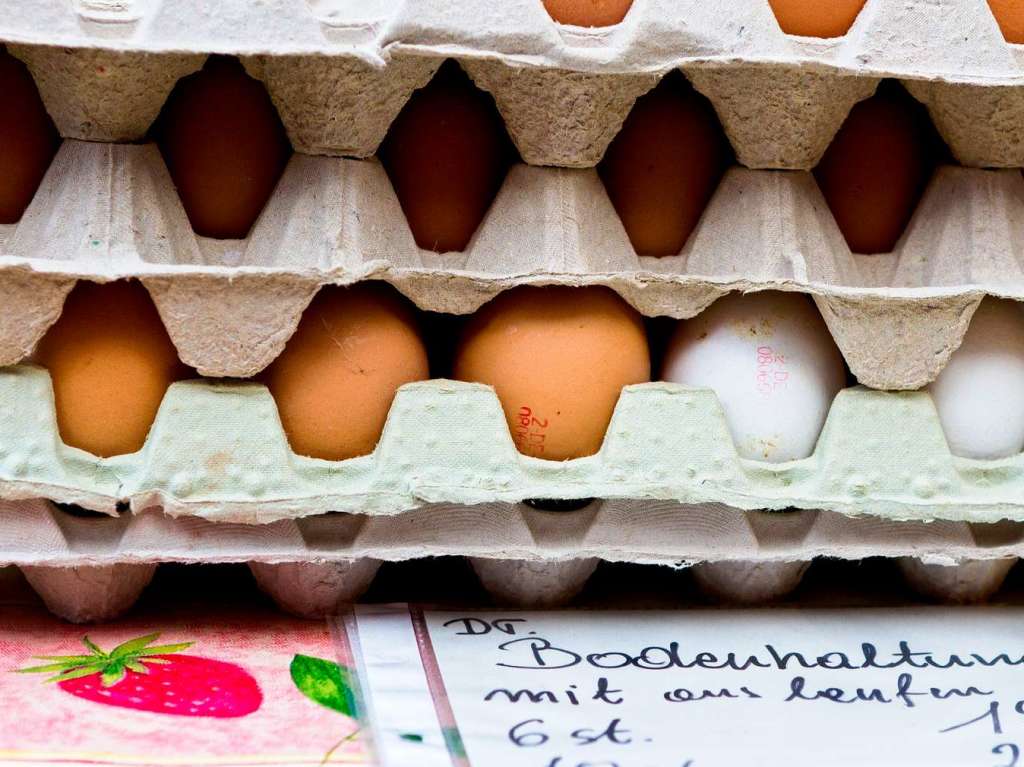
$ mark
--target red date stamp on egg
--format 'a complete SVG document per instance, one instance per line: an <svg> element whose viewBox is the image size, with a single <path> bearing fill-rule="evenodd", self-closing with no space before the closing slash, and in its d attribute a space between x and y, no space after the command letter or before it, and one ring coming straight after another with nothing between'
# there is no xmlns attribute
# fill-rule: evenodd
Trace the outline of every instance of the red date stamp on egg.
<svg viewBox="0 0 1024 767"><path fill-rule="evenodd" d="M763 345L757 347L756 386L758 392L763 396L767 397L778 390L785 389L790 375L786 367L786 359L784 354L777 351L770 346Z"/></svg>
<svg viewBox="0 0 1024 767"><path fill-rule="evenodd" d="M549 424L548 419L542 419L535 416L531 408L525 405L520 407L515 418L515 427L513 431L513 439L520 451L535 453L544 452L544 444L546 436L546 430Z"/></svg>

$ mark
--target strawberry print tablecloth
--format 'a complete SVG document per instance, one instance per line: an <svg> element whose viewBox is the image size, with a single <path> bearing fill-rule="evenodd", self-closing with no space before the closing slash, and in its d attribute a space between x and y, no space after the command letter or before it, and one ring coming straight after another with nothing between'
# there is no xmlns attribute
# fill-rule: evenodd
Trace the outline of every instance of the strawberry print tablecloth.
<svg viewBox="0 0 1024 767"><path fill-rule="evenodd" d="M9 606L0 611L0 764L7 765L272 765L371 764L364 732L354 715L358 705L347 639L324 622L296 620L268 610L240 610L231 615L189 614L162 616L150 613L100 626L84 627L64 623L35 606Z"/></svg>

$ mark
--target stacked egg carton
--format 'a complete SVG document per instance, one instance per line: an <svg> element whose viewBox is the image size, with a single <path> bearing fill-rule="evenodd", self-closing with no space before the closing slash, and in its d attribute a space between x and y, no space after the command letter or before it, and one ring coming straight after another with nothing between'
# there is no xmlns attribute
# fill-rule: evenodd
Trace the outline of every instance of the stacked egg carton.
<svg viewBox="0 0 1024 767"><path fill-rule="evenodd" d="M1024 47L1006 44L984 0L868 0L849 33L832 41L784 36L766 1L637 0L622 24L599 30L558 26L537 0L266 0L223 0L213 6L193 0L0 0L0 41L28 66L65 141L21 222L0 227L0 365L0 523L0 561L19 565L55 611L75 619L105 618L130 605L161 561L249 561L261 585L294 612L320 612L366 587L379 561L452 554L471 556L485 585L506 600L549 603L572 596L601 559L691 566L710 590L756 600L790 589L813 557L901 556L908 577L926 591L970 599L995 589L1024 545L1022 498L1024 456L983 462L951 456L929 394L914 391L935 378L958 345L985 294L1024 300L1024 270L1018 257L1024 223ZM402 388L375 453L338 463L297 456L288 447L273 400L262 385L208 380L172 385L142 452L102 460L60 443L48 374L22 363L61 311L62 301L77 279L104 281L136 276L150 292L182 359L208 377L249 377L277 357L318 287L380 278L426 309L465 315L510 286L530 284L608 285L647 316L693 317L730 290L791 290L812 295L849 366L861 383L838 396L813 456L780 465L740 459L713 392L653 382L624 390L600 454L560 464L518 455L493 391L477 385L435 380ZM297 150L259 220L245 240L215 240L194 235L157 148L142 141L177 79L200 69L210 53L234 54L265 85ZM452 58L494 99L521 155L466 252L439 254L417 248L386 174L372 155L407 98ZM684 250L668 258L637 257L594 169L636 99L676 67L713 103L742 167L729 169ZM871 95L882 78L896 78L923 103L961 166L940 168L894 252L870 257L851 254L810 173L853 104ZM530 498L598 500L580 511L555 515L521 503ZM106 512L110 520L71 517L48 500Z"/></svg>

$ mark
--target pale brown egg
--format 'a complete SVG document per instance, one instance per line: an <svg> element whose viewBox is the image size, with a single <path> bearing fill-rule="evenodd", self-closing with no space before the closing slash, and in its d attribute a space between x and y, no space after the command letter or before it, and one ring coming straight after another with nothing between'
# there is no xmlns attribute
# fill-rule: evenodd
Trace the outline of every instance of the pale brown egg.
<svg viewBox="0 0 1024 767"><path fill-rule="evenodd" d="M60 137L44 106L34 82L26 66L0 46L0 92L3 96L3 107L0 111L0 225L18 222L31 201L60 144Z"/></svg>
<svg viewBox="0 0 1024 767"><path fill-rule="evenodd" d="M119 281L103 285L87 282L79 282L66 299L61 316L39 343L35 357L37 362L49 370L53 384L58 427L63 443L103 457L135 452L142 448L168 386L175 381L188 377L192 373L180 360L148 292L139 282Z"/></svg>
<svg viewBox="0 0 1024 767"><path fill-rule="evenodd" d="M815 178L852 252L867 254L889 252L894 248L911 218L935 168L946 156L946 149L931 123L926 108L911 97L896 82L886 81L881 84L874 96L855 105L814 171Z"/></svg>
<svg viewBox="0 0 1024 767"><path fill-rule="evenodd" d="M782 31L787 34L821 38L834 38L846 34L865 4L865 0L776 0L768 0Z"/></svg>
<svg viewBox="0 0 1024 767"><path fill-rule="evenodd" d="M562 24L586 27L601 27L614 25L622 21L632 5L633 0L543 0L545 8L554 21Z"/></svg>
<svg viewBox="0 0 1024 767"><path fill-rule="evenodd" d="M400 385L429 378L428 358L411 304L388 285L379 283L363 283L349 288L323 288L310 304L282 354L259 376L273 394L290 447L297 454L330 460L341 460L371 453L378 442L396 392Z"/></svg>
<svg viewBox="0 0 1024 767"><path fill-rule="evenodd" d="M1024 43L1024 0L988 0L989 7L999 26L1006 41L1015 44Z"/></svg>
<svg viewBox="0 0 1024 767"><path fill-rule="evenodd" d="M152 130L193 228L198 235L222 239L245 238L273 192L292 151L282 123L262 83L248 75L237 59L211 55L202 71L179 80Z"/></svg>
<svg viewBox="0 0 1024 767"><path fill-rule="evenodd" d="M637 254L649 256L673 255L681 250L695 227L732 158L732 151L710 102L694 90L680 72L674 71L665 77L658 86L638 100L598 166L599 174Z"/></svg>
<svg viewBox="0 0 1024 767"><path fill-rule="evenodd" d="M392 124L377 153L391 181L418 247L438 252L461 251L466 248L498 192L511 164L516 161L517 155L491 96L475 87L456 62L447 60L427 86L416 91Z"/></svg>
<svg viewBox="0 0 1024 767"><path fill-rule="evenodd" d="M474 314L464 330L456 355L452 373L456 379L487 384L495 387L517 449L526 455L554 460L566 460L598 453L623 386L649 381L650 356L643 322L639 314L614 292L604 287L521 287L500 294Z"/></svg>

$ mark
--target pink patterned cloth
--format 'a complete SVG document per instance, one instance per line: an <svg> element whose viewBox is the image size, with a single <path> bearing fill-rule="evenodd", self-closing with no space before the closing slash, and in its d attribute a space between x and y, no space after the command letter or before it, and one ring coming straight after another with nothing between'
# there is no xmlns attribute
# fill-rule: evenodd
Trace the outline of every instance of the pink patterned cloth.
<svg viewBox="0 0 1024 767"><path fill-rule="evenodd" d="M348 665L346 642L334 640L326 623L301 621L267 611L240 611L229 616L134 617L96 627L70 626L32 606L3 608L0 635L0 765L218 765L222 767L265 765L371 764L357 721L304 695L292 680L290 666L296 653ZM81 655L88 652L81 641L84 634L107 652L123 641L159 631L158 645L194 641L184 654L235 664L256 680L263 699L256 711L234 718L176 716L105 705L78 697L45 679L50 675L11 673L17 669L44 663L32 657Z"/></svg>

